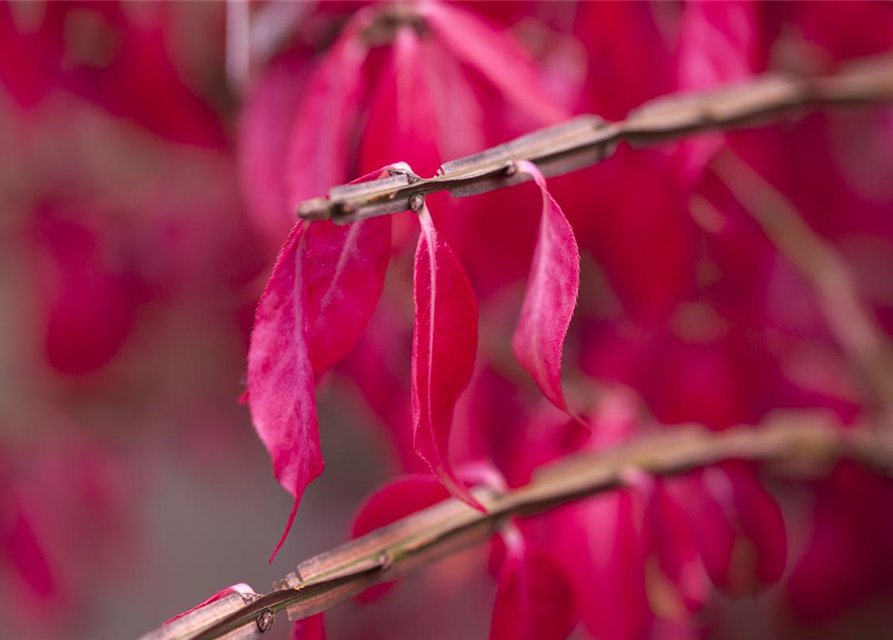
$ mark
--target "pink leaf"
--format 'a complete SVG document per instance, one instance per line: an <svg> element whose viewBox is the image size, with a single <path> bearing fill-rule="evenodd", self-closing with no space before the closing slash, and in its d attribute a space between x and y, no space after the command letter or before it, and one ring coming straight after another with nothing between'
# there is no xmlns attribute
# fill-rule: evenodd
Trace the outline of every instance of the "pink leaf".
<svg viewBox="0 0 893 640"><path fill-rule="evenodd" d="M374 15L367 10L360 10L353 17L310 77L294 122L286 162L286 187L289 207L294 208L305 199L321 195L331 187L346 182L349 178L349 159L355 150L359 111L364 90L362 71L368 51L362 32Z"/></svg>
<svg viewBox="0 0 893 640"><path fill-rule="evenodd" d="M555 560L543 551L527 547L520 532L515 528L510 528L503 537L506 545L506 557L502 565L489 638L493 640L560 640L567 637L577 622L574 592L569 580Z"/></svg>
<svg viewBox="0 0 893 640"><path fill-rule="evenodd" d="M381 487L368 497L356 514L351 529L351 538L357 538L446 499L449 495L444 486L436 477L430 475L412 474L397 478ZM358 601L369 602L382 596L392 588L394 583L385 583L371 587L357 597Z"/></svg>
<svg viewBox="0 0 893 640"><path fill-rule="evenodd" d="M54 606L60 606L66 597L57 569L53 564L45 541L40 539L30 516L20 498L11 494L9 486L3 486L4 497L3 512L0 522L0 555L6 570L18 575L20 587L24 594L36 601Z"/></svg>
<svg viewBox="0 0 893 640"><path fill-rule="evenodd" d="M326 640L327 635L326 632L323 612L315 615L295 621L293 626L290 640Z"/></svg>
<svg viewBox="0 0 893 640"><path fill-rule="evenodd" d="M355 538L392 523L404 517L440 502L450 496L435 476L416 474L412 474L397 478L376 490L362 505L355 516L351 530L351 537Z"/></svg>
<svg viewBox="0 0 893 640"><path fill-rule="evenodd" d="M746 79L765 66L759 19L759 3L747 0L719 2L696 0L685 3L680 26L680 48L678 66L678 80L680 88L699 91ZM698 177L714 155L721 149L725 137L721 134L712 134L681 144L679 155L683 179L692 180Z"/></svg>
<svg viewBox="0 0 893 640"><path fill-rule="evenodd" d="M689 612L694 613L703 605L710 593L710 584L702 565L691 523L677 499L666 489L664 481L656 479L645 510L645 527L656 561L655 570L659 570L675 590L675 598L662 591L657 592L665 598L651 598L653 609L656 602L669 606L662 617L671 617ZM685 606L685 611L679 611L679 605Z"/></svg>
<svg viewBox="0 0 893 640"><path fill-rule="evenodd" d="M529 115L535 122L552 123L567 118L570 114L545 92L541 74L524 50L511 38L467 11L442 3L418 3L417 9L424 17L440 42L453 53L455 57L481 74L502 93L515 108Z"/></svg>
<svg viewBox="0 0 893 640"><path fill-rule="evenodd" d="M241 187L253 219L272 241L279 243L282 237L293 224L294 216L290 209L285 187L285 161L289 143L288 137L283 135L293 124L296 112L304 95L301 90L307 79L309 54L302 49L281 56L272 63L251 92L241 112L238 129L238 156Z"/></svg>
<svg viewBox="0 0 893 640"><path fill-rule="evenodd" d="M231 586L219 591L207 599L195 606L187 610L172 617L164 622L162 626L170 623L195 611L232 594L237 594L241 595L248 594L255 594L249 585L242 583Z"/></svg>
<svg viewBox="0 0 893 640"><path fill-rule="evenodd" d="M714 584L732 594L748 592L762 585L773 584L779 580L785 568L787 557L787 536L780 507L748 469L727 464L720 468L711 468L701 474L701 482L693 483L687 493L698 539L699 549L705 568Z"/></svg>
<svg viewBox="0 0 893 640"><path fill-rule="evenodd" d="M254 426L271 456L276 479L296 498L284 532L270 560L274 558L291 528L303 491L310 482L321 474L324 466L320 448L310 349L310 320L307 310L307 293L304 284L304 254L308 236L306 224L297 223L291 232L276 261L269 281L258 306L249 350L247 382L250 410Z"/></svg>
<svg viewBox="0 0 893 640"><path fill-rule="evenodd" d="M473 291L464 270L450 247L438 236L427 208L423 208L419 216L421 228L415 259L414 284L415 319L412 358L412 400L414 443L415 450L454 495L473 506L484 510L455 476L448 458L449 438L455 405L471 379L477 347L478 306Z"/></svg>
<svg viewBox="0 0 893 640"><path fill-rule="evenodd" d="M319 445L313 375L322 373L345 356L361 336L379 299L390 254L391 219L383 217L339 227L330 222L295 225L278 258L257 311L249 355L247 394L255 427L273 459L274 471L281 484L295 496L295 503L282 538L272 556L278 551L290 529L304 488L323 471L323 462ZM383 174L385 168L358 179L365 180Z"/></svg>
<svg viewBox="0 0 893 640"><path fill-rule="evenodd" d="M303 257L305 264L305 280L313 371L320 374L342 359L353 347L365 329L379 299L391 251L391 220L389 215L339 226L329 221L314 223L308 228L306 247Z"/></svg>
<svg viewBox="0 0 893 640"><path fill-rule="evenodd" d="M644 576L647 559L646 541L633 495L628 491L620 491L600 496L555 511L549 518L549 542L566 572L571 578L579 600L582 619L588 631L595 637L607 640L624 640L649 637L654 618L648 602Z"/></svg>
<svg viewBox="0 0 893 640"><path fill-rule="evenodd" d="M779 581L784 572L787 561L787 535L783 517L779 504L765 489L752 471L744 468L727 465L726 472L732 483L735 494L734 504L737 511L742 534L748 538L756 551L753 569L756 582L763 585L772 585Z"/></svg>
<svg viewBox="0 0 893 640"><path fill-rule="evenodd" d="M520 363L531 375L549 401L559 409L569 412L561 383L561 361L564 342L576 303L579 289L579 250L571 227L557 203L548 192L545 179L537 167L528 161L518 162L518 170L532 175L542 192L543 208L538 239L534 254L526 293L518 325L513 338L513 350Z"/></svg>
<svg viewBox="0 0 893 640"><path fill-rule="evenodd" d="M380 297L391 252L391 216L384 216L338 226L328 220L309 225L306 248L302 257L306 270L307 312L310 322L310 340L313 371L319 375L344 358L357 342L364 331ZM353 180L350 185L386 176L390 167L383 167Z"/></svg>

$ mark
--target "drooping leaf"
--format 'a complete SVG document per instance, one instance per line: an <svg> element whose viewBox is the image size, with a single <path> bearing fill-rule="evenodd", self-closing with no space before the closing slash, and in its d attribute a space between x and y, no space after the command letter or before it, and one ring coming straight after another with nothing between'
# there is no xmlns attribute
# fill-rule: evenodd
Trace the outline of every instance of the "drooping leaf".
<svg viewBox="0 0 893 640"><path fill-rule="evenodd" d="M329 188L348 182L349 162L356 145L358 116L364 90L363 68L369 51L361 33L373 16L368 10L359 10L350 21L309 78L292 128L285 167L287 203L292 210L303 200L325 194Z"/></svg>
<svg viewBox="0 0 893 640"><path fill-rule="evenodd" d="M326 640L327 635L325 626L324 613L318 613L318 614L295 621L293 626L290 640Z"/></svg>
<svg viewBox="0 0 893 640"><path fill-rule="evenodd" d="M787 534L781 509L777 501L768 493L754 473L748 469L727 464L725 470L734 488L734 504L737 511L742 534L748 538L756 551L756 556L753 566L753 575L756 582L761 585L771 585L777 583L784 572L787 561Z"/></svg>
<svg viewBox="0 0 893 640"><path fill-rule="evenodd" d="M542 550L529 547L518 529L510 528L504 536L506 552L499 575L499 583L489 636L490 640L564 640L577 624L577 616L574 592L569 580L555 560Z"/></svg>
<svg viewBox="0 0 893 640"><path fill-rule="evenodd" d="M356 513L351 528L351 538L357 538L435 504L449 497L449 493L437 477L423 474L408 474L385 484L368 497ZM358 601L369 602L382 596L394 586L393 581L372 586L357 597Z"/></svg>
<svg viewBox="0 0 893 640"><path fill-rule="evenodd" d="M278 57L272 62L248 95L240 116L238 126L238 156L241 188L253 219L271 241L280 242L282 237L293 224L294 216L290 209L285 187L285 166L289 140L284 133L294 124L296 111L305 95L303 91L310 68L308 52L300 49Z"/></svg>
<svg viewBox="0 0 893 640"><path fill-rule="evenodd" d="M765 65L761 28L759 20L760 3L747 0L719 2L693 0L684 4L680 27L680 50L678 58L678 84L681 89L697 91L709 90L724 84L739 82L762 70ZM678 153L683 180L695 180L723 145L724 135L717 133L682 143Z"/></svg>
<svg viewBox="0 0 893 640"><path fill-rule="evenodd" d="M449 495L442 484L434 476L419 474L410 474L395 479L376 490L361 506L354 519L351 529L351 537L356 538L446 499Z"/></svg>
<svg viewBox="0 0 893 640"><path fill-rule="evenodd" d="M304 254L308 236L306 225L299 222L292 230L276 261L269 281L257 309L248 358L247 389L252 421L271 458L276 478L296 499L282 537L272 555L271 563L291 528L304 488L322 473L324 466L319 439L310 348L310 319L307 309L307 291L304 285Z"/></svg>
<svg viewBox="0 0 893 640"><path fill-rule="evenodd" d="M644 581L647 553L639 514L636 509L635 497L627 490L594 498L555 512L549 521L550 531L549 540L564 569L571 578L579 601L583 623L593 636L607 640L620 640L649 637L654 617L649 605Z"/></svg>
<svg viewBox="0 0 893 640"><path fill-rule="evenodd" d="M753 476L751 470L724 464L721 468L709 468L699 476L699 482L693 482L686 494L691 516L694 520L700 554L706 570L715 585L732 594L741 594L778 581L784 570L787 558L787 537L780 507Z"/></svg>
<svg viewBox="0 0 893 640"><path fill-rule="evenodd" d="M455 57L481 74L492 84L521 112L526 114L535 121L543 124L557 122L571 115L545 91L541 76L524 50L510 37L465 10L443 3L419 3L418 10L434 32L436 37Z"/></svg>
<svg viewBox="0 0 893 640"><path fill-rule="evenodd" d="M278 257L258 309L250 348L247 395L254 423L272 458L277 479L295 496L295 503L284 534L272 556L278 551L292 524L303 489L322 472L323 463L319 446L314 387L314 379L344 357L353 347L365 329L379 299L390 254L391 225L388 216L339 226L331 222L297 223ZM354 182L368 180L386 173L387 167L363 176Z"/></svg>
<svg viewBox="0 0 893 640"><path fill-rule="evenodd" d="M568 409L561 383L561 362L564 342L576 303L579 289L579 250L571 227L557 203L548 192L544 176L534 164L525 161L518 163L518 170L532 175L542 192L543 206L538 239L533 257L527 289L518 324L513 337L513 350L520 363L531 375L550 402L564 412Z"/></svg>
<svg viewBox="0 0 893 640"><path fill-rule="evenodd" d="M309 226L304 255L310 342L313 371L320 374L342 359L356 343L365 329L379 299L391 251L391 220L388 215L339 226L329 221L315 223Z"/></svg>
<svg viewBox="0 0 893 640"><path fill-rule="evenodd" d="M646 579L651 607L663 618L677 618L689 612L694 613L703 605L710 593L710 583L702 565L692 527L696 526L688 518L676 498L666 489L664 480L655 479L644 513L644 525L654 559L646 567Z"/></svg>
<svg viewBox="0 0 893 640"><path fill-rule="evenodd" d="M449 438L456 402L469 383L473 370L478 338L478 311L477 302L465 272L454 253L438 234L426 207L419 214L421 231L415 257L414 280L415 319L412 358L412 400L414 447L417 453L455 496L477 508L482 508L457 478L449 462Z"/></svg>

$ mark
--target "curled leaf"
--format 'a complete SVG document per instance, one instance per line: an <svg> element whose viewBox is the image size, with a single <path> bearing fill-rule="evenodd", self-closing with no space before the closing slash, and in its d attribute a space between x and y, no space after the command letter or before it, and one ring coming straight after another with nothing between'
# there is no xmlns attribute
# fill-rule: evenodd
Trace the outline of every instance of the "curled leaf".
<svg viewBox="0 0 893 640"><path fill-rule="evenodd" d="M479 509L484 510L457 478L449 462L449 439L455 404L469 383L473 370L478 338L478 306L467 275L452 250L436 232L428 209L423 207L419 215L421 230L415 258L414 281L415 320L412 355L412 400L414 447L417 453L456 497Z"/></svg>
<svg viewBox="0 0 893 640"><path fill-rule="evenodd" d="M538 237L520 318L513 337L513 348L516 358L531 375L549 401L559 409L569 412L561 383L561 362L564 342L576 303L579 289L579 252L573 230L556 201L549 193L543 175L535 165L527 161L518 162L518 170L532 175L542 193L543 208Z"/></svg>

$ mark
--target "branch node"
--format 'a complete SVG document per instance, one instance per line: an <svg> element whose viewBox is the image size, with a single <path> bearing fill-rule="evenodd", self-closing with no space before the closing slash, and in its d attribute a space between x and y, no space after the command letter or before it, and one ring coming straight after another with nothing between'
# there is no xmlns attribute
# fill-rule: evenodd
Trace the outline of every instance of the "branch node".
<svg viewBox="0 0 893 640"><path fill-rule="evenodd" d="M275 616L271 609L266 609L259 614L256 620L257 626L261 633L269 632L273 627Z"/></svg>

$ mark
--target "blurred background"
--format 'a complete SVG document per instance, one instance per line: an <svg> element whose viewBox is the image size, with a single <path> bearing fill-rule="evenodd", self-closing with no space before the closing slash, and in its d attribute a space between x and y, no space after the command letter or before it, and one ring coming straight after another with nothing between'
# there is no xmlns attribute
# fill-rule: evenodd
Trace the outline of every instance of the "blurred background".
<svg viewBox="0 0 893 640"><path fill-rule="evenodd" d="M319 384L320 424L327 471L304 497L294 530L272 567L266 563L291 509L240 399L254 309L277 251L293 220L283 181L290 138L314 128L297 122L304 87L363 3L84 2L8 2L0 5L0 637L12 638L133 639L224 587L243 581L264 592L299 561L347 539L353 512L374 487L403 470L419 470L409 451L408 399L412 241L407 223L395 223L395 255L369 341ZM609 384L632 389L658 422L697 422L719 429L760 419L775 409L821 409L846 427L875 409L813 290L755 222L721 170L700 171L724 144L757 169L844 261L882 344L893 327L893 115L888 107L810 114L765 129L647 152L621 148L607 164L554 181L554 190L576 231L584 259L581 299L569 340L569 393L578 400ZM496 35L538 81L517 95L474 61L450 62L451 48L420 31L427 48L420 60L445 115L432 143L391 123L394 82L389 40L372 40L361 95L345 99L355 110L343 174L306 185L307 198L389 161L408 160L423 175L443 162L580 112L618 118L648 99L679 89L707 88L775 68L813 74L893 47L893 5L886 3L782 3L756 9L743 2L705 10L697 3L470 3L453 6ZM812 486L772 485L785 510L792 552L784 581L758 597L735 601L718 594L709 602L711 637L890 637L893 623L888 604L893 584L893 486L846 467ZM523 187L460 204L432 198L437 221L466 266L481 303L482 371L457 424L457 457L506 457L516 446L507 429L548 413L531 383L500 367L523 290L538 214L537 194ZM495 594L484 549L477 548L410 579L413 585L372 606L347 605L326 619L331 638L434 638L486 637ZM282 618L275 637L287 637Z"/></svg>

